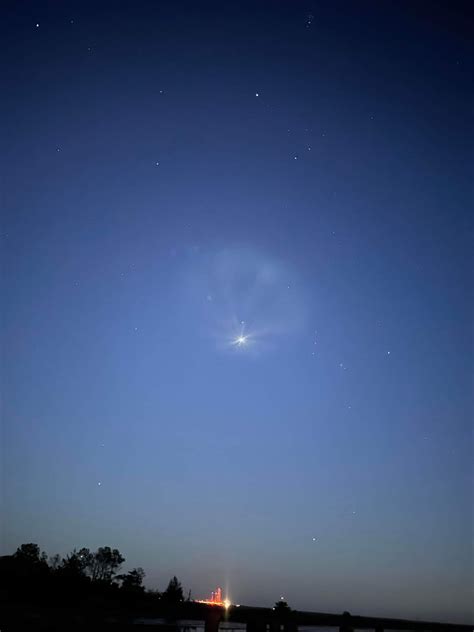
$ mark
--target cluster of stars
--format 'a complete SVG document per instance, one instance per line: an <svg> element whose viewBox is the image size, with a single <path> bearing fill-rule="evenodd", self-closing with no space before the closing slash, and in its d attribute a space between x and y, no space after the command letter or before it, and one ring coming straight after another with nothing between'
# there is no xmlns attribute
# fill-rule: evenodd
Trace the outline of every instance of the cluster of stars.
<svg viewBox="0 0 474 632"><path fill-rule="evenodd" d="M292 158L295 162L299 159L299 155L295 153L293 155L292 153ZM307 145L306 147L306 151L310 152L312 151L312 147L311 145ZM310 128L305 128L304 132L308 133L311 132ZM261 96L259 92L255 92L255 97L259 97ZM287 133L291 133L292 132L291 128L287 128ZM309 19L310 17L310 24L313 18L313 17L310 13ZM321 132L321 137L325 137L325 132Z"/></svg>
<svg viewBox="0 0 474 632"><path fill-rule="evenodd" d="M314 334L314 338L315 338L313 342L314 347L315 346L317 345L317 341L316 336L317 338L317 330L315 330ZM313 350L312 353L313 356L317 355L316 354L315 350Z"/></svg>

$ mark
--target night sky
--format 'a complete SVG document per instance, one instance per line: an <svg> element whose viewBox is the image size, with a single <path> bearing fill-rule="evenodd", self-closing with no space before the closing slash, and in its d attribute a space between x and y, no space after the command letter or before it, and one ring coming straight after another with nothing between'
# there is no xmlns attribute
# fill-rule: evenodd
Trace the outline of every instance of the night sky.
<svg viewBox="0 0 474 632"><path fill-rule="evenodd" d="M28 2L4 3L2 28L2 297L3 485L1 553L12 553L22 542L36 542L50 554L103 545L117 546L127 559L123 568L144 567L147 586L163 589L174 573L199 598L220 585L234 602L269 607L281 596L298 609L467 621L472 618L472 287L470 250L472 246L472 22L460 3L263 1L249 2Z"/></svg>

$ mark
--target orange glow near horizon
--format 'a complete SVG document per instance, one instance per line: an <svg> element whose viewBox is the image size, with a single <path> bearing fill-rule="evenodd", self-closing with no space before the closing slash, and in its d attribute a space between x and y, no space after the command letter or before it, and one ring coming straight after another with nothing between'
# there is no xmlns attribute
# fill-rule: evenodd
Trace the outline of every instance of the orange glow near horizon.
<svg viewBox="0 0 474 632"><path fill-rule="evenodd" d="M231 604L230 599L222 599L222 590L219 586L216 590L211 593L211 597L209 599L199 600L195 600L196 602L208 605L217 606L228 608Z"/></svg>

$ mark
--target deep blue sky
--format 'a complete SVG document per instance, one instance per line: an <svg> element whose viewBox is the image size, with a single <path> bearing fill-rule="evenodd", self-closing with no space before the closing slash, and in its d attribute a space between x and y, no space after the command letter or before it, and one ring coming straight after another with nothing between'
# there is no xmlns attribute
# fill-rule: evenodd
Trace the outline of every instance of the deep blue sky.
<svg viewBox="0 0 474 632"><path fill-rule="evenodd" d="M222 584L234 602L269 606L282 595L296 608L466 621L472 618L472 301L471 283L472 73L469 17L460 4L369 2L310 2L196 3L137 1L131 2L13 2L3 7L2 154L2 367L3 399L2 553L12 552L21 542L36 541L51 554L82 546L115 545L128 558L124 568L144 566L149 587L163 588L173 573L198 597ZM246 344L231 344L242 332Z"/></svg>

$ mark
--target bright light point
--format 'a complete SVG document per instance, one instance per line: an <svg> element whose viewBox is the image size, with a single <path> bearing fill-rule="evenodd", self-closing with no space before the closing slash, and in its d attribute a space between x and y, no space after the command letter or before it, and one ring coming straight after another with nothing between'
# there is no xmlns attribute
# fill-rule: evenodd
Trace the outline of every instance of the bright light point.
<svg viewBox="0 0 474 632"><path fill-rule="evenodd" d="M226 599L225 601L224 599L224 606L227 610L231 605L231 604L230 600Z"/></svg>
<svg viewBox="0 0 474 632"><path fill-rule="evenodd" d="M257 98L259 95L258 91L255 95Z"/></svg>
<svg viewBox="0 0 474 632"><path fill-rule="evenodd" d="M235 344L238 346L242 346L246 344L247 342L247 336L241 335L235 339Z"/></svg>
<svg viewBox="0 0 474 632"><path fill-rule="evenodd" d="M316 537L313 537L312 540L313 542L316 541Z"/></svg>
<svg viewBox="0 0 474 632"><path fill-rule="evenodd" d="M36 25L36 28L39 28L40 24L38 22Z"/></svg>

